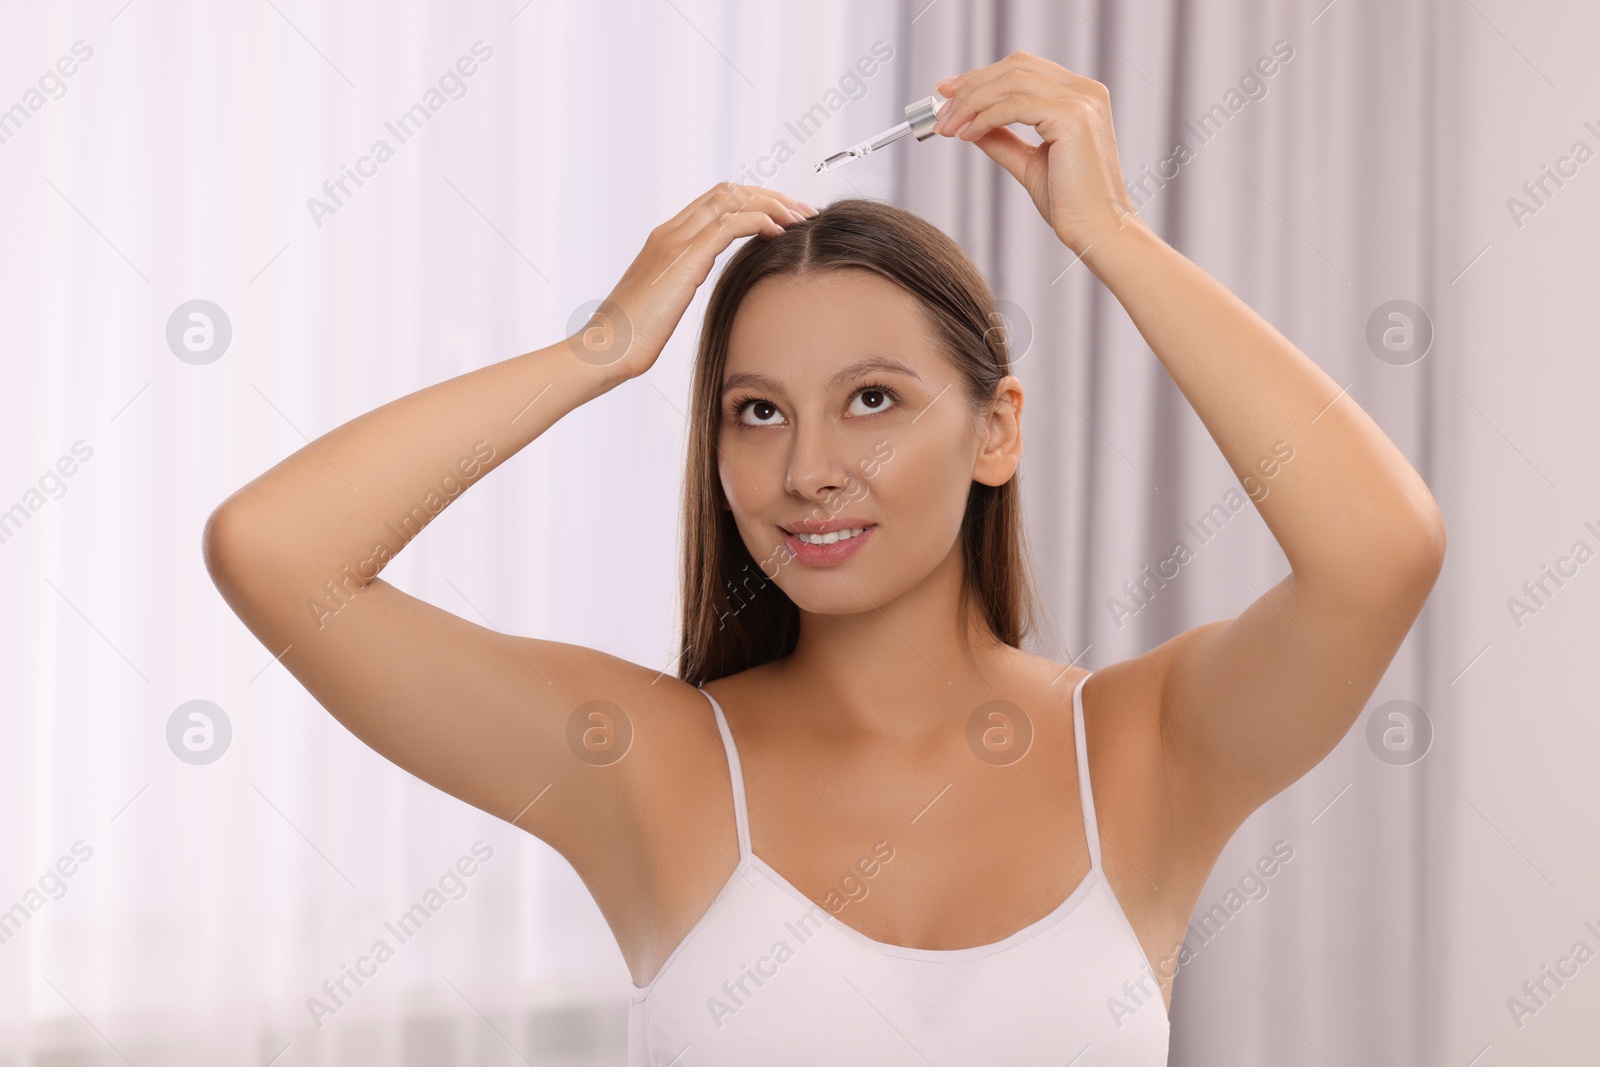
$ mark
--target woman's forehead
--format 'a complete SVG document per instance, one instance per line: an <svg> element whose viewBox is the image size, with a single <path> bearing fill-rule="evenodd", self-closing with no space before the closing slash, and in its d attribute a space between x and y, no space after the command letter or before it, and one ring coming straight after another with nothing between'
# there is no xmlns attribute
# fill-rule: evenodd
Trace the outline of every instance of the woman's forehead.
<svg viewBox="0 0 1600 1067"><path fill-rule="evenodd" d="M730 330L725 376L747 370L779 377L784 369L830 374L846 364L874 356L893 358L914 368L938 358L926 315L916 298L895 284L862 270L811 276L770 277L751 289L741 304Z"/></svg>

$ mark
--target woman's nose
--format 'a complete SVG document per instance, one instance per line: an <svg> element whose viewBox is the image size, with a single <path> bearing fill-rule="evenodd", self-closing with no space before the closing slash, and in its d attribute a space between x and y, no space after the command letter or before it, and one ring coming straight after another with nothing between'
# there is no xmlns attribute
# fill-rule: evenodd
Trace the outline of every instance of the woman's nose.
<svg viewBox="0 0 1600 1067"><path fill-rule="evenodd" d="M840 452L841 442L831 433L813 428L796 433L786 472L785 491L808 497L841 491L850 481L849 466Z"/></svg>

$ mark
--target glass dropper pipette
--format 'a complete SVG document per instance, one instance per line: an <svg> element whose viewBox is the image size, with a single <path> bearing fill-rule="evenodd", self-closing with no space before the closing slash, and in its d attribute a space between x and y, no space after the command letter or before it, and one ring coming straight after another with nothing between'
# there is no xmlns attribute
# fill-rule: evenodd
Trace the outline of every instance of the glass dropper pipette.
<svg viewBox="0 0 1600 1067"><path fill-rule="evenodd" d="M908 135L914 135L919 142L933 135L939 107L945 102L936 95L912 103L905 108L906 120L895 126L856 145L828 157L816 165L815 172L826 172L865 156Z"/></svg>

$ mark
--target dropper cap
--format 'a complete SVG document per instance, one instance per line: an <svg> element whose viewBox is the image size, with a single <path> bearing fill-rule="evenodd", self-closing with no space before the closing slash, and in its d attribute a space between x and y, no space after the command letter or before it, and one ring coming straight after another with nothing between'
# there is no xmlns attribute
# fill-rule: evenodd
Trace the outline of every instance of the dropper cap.
<svg viewBox="0 0 1600 1067"><path fill-rule="evenodd" d="M912 103L905 108L906 119L918 141L922 141L934 135L938 109L944 103L939 96L934 95Z"/></svg>

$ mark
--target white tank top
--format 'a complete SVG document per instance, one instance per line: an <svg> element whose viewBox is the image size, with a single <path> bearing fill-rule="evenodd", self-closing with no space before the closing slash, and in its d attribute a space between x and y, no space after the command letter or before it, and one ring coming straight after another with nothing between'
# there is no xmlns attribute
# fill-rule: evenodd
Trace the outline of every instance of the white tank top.
<svg viewBox="0 0 1600 1067"><path fill-rule="evenodd" d="M1135 934L1104 873L1086 752L1081 693L1087 674L1072 692L1080 798L1092 869L1054 911L998 942L964 949L932 950L885 944L862 934L800 892L751 850L742 772L724 712L708 692L730 768L740 855L737 866L710 906L645 987L634 986L629 1011L629 1067L695 1067L802 1064L957 1065L984 1063L1157 1067L1167 1062L1170 1027L1159 985Z"/></svg>

